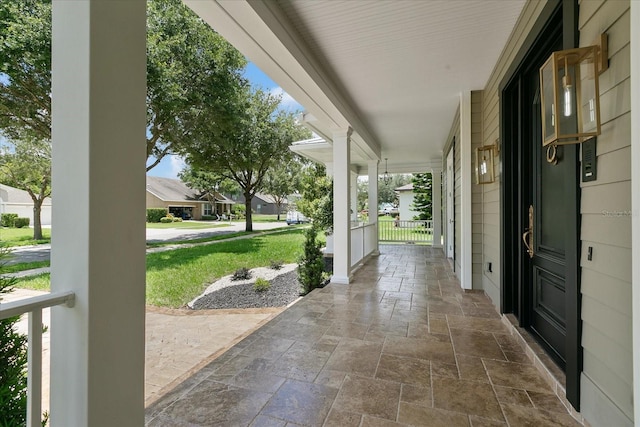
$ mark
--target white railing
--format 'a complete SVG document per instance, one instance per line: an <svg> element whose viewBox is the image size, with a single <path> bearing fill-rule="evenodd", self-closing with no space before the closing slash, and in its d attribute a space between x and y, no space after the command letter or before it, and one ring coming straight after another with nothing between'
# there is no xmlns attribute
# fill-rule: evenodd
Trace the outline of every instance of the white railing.
<svg viewBox="0 0 640 427"><path fill-rule="evenodd" d="M28 313L28 361L27 384L27 427L40 427L42 423L42 334L43 330L42 317L42 310L49 307L65 304L69 307L73 307L75 300L75 294L70 291L65 292L53 293L0 304L0 320Z"/></svg>
<svg viewBox="0 0 640 427"><path fill-rule="evenodd" d="M367 257L375 251L377 242L376 237L376 224L365 224L351 228L351 267L357 266L359 264Z"/></svg>
<svg viewBox="0 0 640 427"><path fill-rule="evenodd" d="M381 242L403 242L408 243L433 244L433 220L393 220L391 221L379 221L379 238Z"/></svg>

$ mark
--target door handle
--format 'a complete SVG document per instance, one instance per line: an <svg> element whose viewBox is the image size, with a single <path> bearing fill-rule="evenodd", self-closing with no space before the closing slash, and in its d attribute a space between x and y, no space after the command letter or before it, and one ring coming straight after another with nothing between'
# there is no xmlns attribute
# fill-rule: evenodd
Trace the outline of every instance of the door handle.
<svg viewBox="0 0 640 427"><path fill-rule="evenodd" d="M522 236L522 239L525 246L530 257L533 258L534 254L534 233L533 235L534 227L534 212L533 207L534 206L530 205L529 210L529 227L525 229L525 231Z"/></svg>

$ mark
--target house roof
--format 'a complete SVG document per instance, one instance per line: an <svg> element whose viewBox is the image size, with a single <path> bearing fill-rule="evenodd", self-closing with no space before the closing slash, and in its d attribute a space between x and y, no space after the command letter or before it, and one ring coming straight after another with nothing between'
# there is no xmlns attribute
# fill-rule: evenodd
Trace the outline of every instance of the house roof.
<svg viewBox="0 0 640 427"><path fill-rule="evenodd" d="M21 190L4 184L0 184L0 200L2 203L13 204L32 204L33 200L27 191ZM43 203L45 205L51 205L51 198L47 197Z"/></svg>
<svg viewBox="0 0 640 427"><path fill-rule="evenodd" d="M146 181L146 190L163 201L168 202L184 202L186 201L198 203L207 203L200 199L200 192L197 191L190 188L183 182L177 179L165 178L161 177L147 176Z"/></svg>
<svg viewBox="0 0 640 427"><path fill-rule="evenodd" d="M261 193L256 193L254 197L260 199L266 203L273 204L277 203L276 202L273 196ZM285 199L284 198L283 204L287 204L289 202Z"/></svg>
<svg viewBox="0 0 640 427"><path fill-rule="evenodd" d="M403 186L395 188L394 190L397 191L401 192L404 191L413 191L413 183L410 183Z"/></svg>

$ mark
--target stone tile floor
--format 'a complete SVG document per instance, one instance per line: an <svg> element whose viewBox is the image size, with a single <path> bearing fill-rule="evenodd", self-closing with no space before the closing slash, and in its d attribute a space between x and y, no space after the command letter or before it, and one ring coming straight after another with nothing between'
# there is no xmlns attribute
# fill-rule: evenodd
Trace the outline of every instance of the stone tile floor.
<svg viewBox="0 0 640 427"><path fill-rule="evenodd" d="M372 259L356 273L351 285L333 284L313 292L198 371L146 409L147 426L442 426L565 426L578 425L511 336L488 298L480 293L463 293L441 250L418 246L381 246L381 255Z"/></svg>

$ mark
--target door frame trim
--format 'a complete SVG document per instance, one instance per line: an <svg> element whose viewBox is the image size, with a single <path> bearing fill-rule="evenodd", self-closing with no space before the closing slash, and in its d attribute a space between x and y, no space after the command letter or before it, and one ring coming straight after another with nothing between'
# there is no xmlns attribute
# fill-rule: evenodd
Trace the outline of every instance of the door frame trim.
<svg viewBox="0 0 640 427"><path fill-rule="evenodd" d="M503 167L500 192L500 207L501 277L500 281L502 313L514 313L521 323L523 319L522 298L517 285L520 275L520 263L521 249L518 240L513 239L514 233L519 234L522 229L520 210L519 181L522 169L516 149L504 144L500 154L500 160ZM568 247L566 255L567 265L575 266L566 270L566 322L567 340L565 373L566 377L566 397L576 410L580 410L580 377L582 372L583 358L581 342L582 330L580 280L580 193L579 160L577 154L575 159L565 159L574 165L578 184L575 193L568 196L572 199L567 202L576 208L575 226L569 226L569 238L576 243ZM578 7L577 0L550 0L543 9L510 66L499 86L500 100L499 124L501 141L512 141L514 135L510 134L506 124L513 121L513 114L506 104L506 97L501 95L518 74L525 60L544 33L550 20L561 8L563 27L563 49L578 47Z"/></svg>

